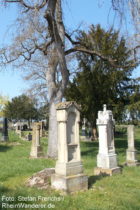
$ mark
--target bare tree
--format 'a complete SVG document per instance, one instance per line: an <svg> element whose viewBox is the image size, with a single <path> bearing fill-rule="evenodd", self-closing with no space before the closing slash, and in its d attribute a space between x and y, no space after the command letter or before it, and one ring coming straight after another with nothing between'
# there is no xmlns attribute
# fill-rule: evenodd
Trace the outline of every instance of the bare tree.
<svg viewBox="0 0 140 210"><path fill-rule="evenodd" d="M140 53L140 15L140 1L138 0L111 0L112 4L112 7L116 14L118 14L118 16L119 18L123 28L125 24L125 26L127 35L127 39L129 47L133 50L133 54L135 58L135 60L139 61L140 59L139 53Z"/></svg>
<svg viewBox="0 0 140 210"><path fill-rule="evenodd" d="M46 67L47 65L45 57L42 55L37 55L36 58L30 60L30 62L27 62L27 64L23 66L22 67L22 77L24 81L28 84L28 88L24 89L24 92L32 98L36 98L37 100L42 102L44 103L46 102L47 104L48 100L47 95L48 95L46 74L47 73L47 69Z"/></svg>
<svg viewBox="0 0 140 210"><path fill-rule="evenodd" d="M112 60L111 55L107 57L98 51L94 49L88 49L85 44L75 40L66 31L63 22L62 13L61 0L6 0L5 1L6 4L14 3L18 5L20 9L21 13L21 18L18 19L17 26L18 30L16 35L13 41L13 44L8 47L1 49L0 53L1 64L14 63L15 66L22 67L28 62L33 63L37 59L38 53L45 58L45 71L43 71L43 75L39 69L39 65L36 69L38 69L37 72L34 68L34 74L32 68L31 70L29 78L33 78L36 79L41 76L44 82L43 85L44 85L46 81L47 92L47 98L49 102L49 131L48 152L48 156L52 158L57 158L57 130L56 111L55 104L61 102L63 97L64 91L67 85L69 78L69 72L67 66L66 60L66 56L76 52L81 52L86 53L90 55L95 55L109 62L112 66L119 67L116 60ZM65 42L66 38L70 44L70 48L66 48ZM135 63L132 65L136 65Z"/></svg>

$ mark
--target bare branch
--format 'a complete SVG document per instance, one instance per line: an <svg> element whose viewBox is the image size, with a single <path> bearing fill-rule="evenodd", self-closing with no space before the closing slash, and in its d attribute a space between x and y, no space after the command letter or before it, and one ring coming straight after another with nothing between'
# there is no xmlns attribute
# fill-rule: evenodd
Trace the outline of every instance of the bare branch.
<svg viewBox="0 0 140 210"><path fill-rule="evenodd" d="M72 44L75 45L80 44L80 42L76 41L74 41L68 33L65 33L65 35Z"/></svg>
<svg viewBox="0 0 140 210"><path fill-rule="evenodd" d="M45 56L46 55L48 54L48 47L52 44L54 40L52 39L46 43L39 46L38 44L34 42L35 44L35 48L43 52Z"/></svg>
<svg viewBox="0 0 140 210"><path fill-rule="evenodd" d="M6 3L19 3L25 7L25 9L26 7L28 12L29 9L33 9L31 10L36 9L38 10L44 7L48 1L49 0L41 0L43 1L39 4L35 4L37 5L32 6L24 2L26 1L23 0L5 0Z"/></svg>
<svg viewBox="0 0 140 210"><path fill-rule="evenodd" d="M66 51L65 52L66 56L67 55L74 52L81 52L91 55L95 55L101 58L102 60L107 61L114 67L121 68L127 68L131 66L131 67L135 67L138 65L135 63L124 66L122 65L116 65L118 64L114 63L118 61L114 59L112 59L109 57L105 56L101 53L97 51L93 50L90 50L83 47L77 46L74 47Z"/></svg>

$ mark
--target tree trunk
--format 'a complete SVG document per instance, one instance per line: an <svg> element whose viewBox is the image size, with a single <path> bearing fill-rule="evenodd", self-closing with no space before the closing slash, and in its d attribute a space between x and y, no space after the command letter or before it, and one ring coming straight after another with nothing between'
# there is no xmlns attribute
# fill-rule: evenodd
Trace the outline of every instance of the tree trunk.
<svg viewBox="0 0 140 210"><path fill-rule="evenodd" d="M54 102L50 104L49 111L49 129L48 144L48 151L47 156L51 158L57 158L57 127L56 112L55 104Z"/></svg>
<svg viewBox="0 0 140 210"><path fill-rule="evenodd" d="M68 73L65 56L64 50L65 48L65 31L62 19L62 15L61 0L56 0L52 1L49 1L48 6L48 8L45 16L48 22L49 31L51 36L54 41L54 42L51 47L49 54L49 59L47 73L48 97L50 105L49 110L49 129L48 150L48 154L47 152L48 157L53 158L57 158L57 146L58 148L57 141L57 126L56 113L56 109L55 105L60 102L62 101L64 91L67 85L69 75ZM61 81L57 81L56 74L58 70L61 74Z"/></svg>
<svg viewBox="0 0 140 210"><path fill-rule="evenodd" d="M46 76L48 88L48 92L49 110L49 127L48 144L48 148L47 155L49 158L53 158L53 159L57 158L57 125L56 114L56 110L55 106L57 102L56 98L57 94L56 81L55 77L56 75L56 70L58 61L56 53L55 47L53 47L50 52L49 60L48 65L47 74Z"/></svg>
<svg viewBox="0 0 140 210"><path fill-rule="evenodd" d="M91 139L95 140L98 140L97 131L96 127L93 127L92 132L93 138Z"/></svg>

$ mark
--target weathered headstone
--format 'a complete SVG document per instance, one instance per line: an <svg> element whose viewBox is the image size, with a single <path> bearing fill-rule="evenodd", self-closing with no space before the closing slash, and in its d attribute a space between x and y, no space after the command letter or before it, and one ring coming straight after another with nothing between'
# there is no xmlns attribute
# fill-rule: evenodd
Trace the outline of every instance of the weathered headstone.
<svg viewBox="0 0 140 210"><path fill-rule="evenodd" d="M30 141L32 140L32 134L30 132L27 136L27 140Z"/></svg>
<svg viewBox="0 0 140 210"><path fill-rule="evenodd" d="M98 117L97 121L99 136L99 151L97 157L97 168L94 169L94 173L97 175L104 174L111 175L115 173L120 173L121 171L120 167L118 167L117 160L117 155L115 154L114 137L114 124L115 122L113 118L112 111L106 109L106 105L104 105L103 111L99 111L98 113Z"/></svg>
<svg viewBox="0 0 140 210"><path fill-rule="evenodd" d="M43 122L41 121L37 123L39 124L37 125L40 125L40 137L43 137Z"/></svg>
<svg viewBox="0 0 140 210"><path fill-rule="evenodd" d="M15 131L21 138L21 122L17 122L15 125Z"/></svg>
<svg viewBox="0 0 140 210"><path fill-rule="evenodd" d="M84 118L82 127L81 136L81 140L86 140L86 128L85 123L86 125L86 119Z"/></svg>
<svg viewBox="0 0 140 210"><path fill-rule="evenodd" d="M42 149L40 145L40 125L38 123L34 123L33 130L33 135L31 148L30 157L33 158L38 158L43 156Z"/></svg>
<svg viewBox="0 0 140 210"><path fill-rule="evenodd" d="M9 140L8 133L8 122L7 118L3 118L3 125L2 134L1 141L8 141Z"/></svg>
<svg viewBox="0 0 140 210"><path fill-rule="evenodd" d="M27 124L23 124L22 129L24 131L28 130L28 128Z"/></svg>
<svg viewBox="0 0 140 210"><path fill-rule="evenodd" d="M128 125L127 130L128 146L128 148L126 152L126 164L129 166L134 166L138 165L138 162L136 158L137 150L135 149L134 140L134 125Z"/></svg>
<svg viewBox="0 0 140 210"><path fill-rule="evenodd" d="M78 110L78 105L74 102L65 102L58 104L56 108L57 110L58 133L58 159L56 163L55 169L55 173L51 178L51 182L52 188L54 188L58 190L61 190L66 193L69 193L81 190L86 190L88 187L88 181L87 177L83 173L83 166L81 160L80 150L79 137L79 128L80 114Z"/></svg>
<svg viewBox="0 0 140 210"><path fill-rule="evenodd" d="M88 127L86 132L86 119L84 118L81 132L80 140L85 141L91 141L91 131L90 133L91 129Z"/></svg>

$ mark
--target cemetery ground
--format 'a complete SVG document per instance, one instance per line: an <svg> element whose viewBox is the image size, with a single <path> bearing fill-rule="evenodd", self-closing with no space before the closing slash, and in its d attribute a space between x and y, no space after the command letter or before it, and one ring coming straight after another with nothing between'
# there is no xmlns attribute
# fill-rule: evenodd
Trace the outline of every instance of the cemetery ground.
<svg viewBox="0 0 140 210"><path fill-rule="evenodd" d="M93 171L96 166L96 158L98 151L98 142L81 142L81 155L84 167L84 174L88 175L89 179L89 190L75 193L70 195L64 195L50 188L46 189L38 189L34 187L30 188L25 185L26 180L33 175L33 173L40 171L45 168L51 168L55 166L55 161L50 159L29 159L29 157L31 146L31 141L25 141L20 139L13 131L9 131L9 142L5 143L0 143L0 198L1 206L3 202L4 203L15 204L19 203L34 204L45 204L46 208L43 209L53 209L58 210L62 209L75 210L134 210L140 210L140 166L136 167L130 167L124 166L123 169L122 174L117 174L111 177L107 176L94 176ZM115 142L116 152L118 156L119 165L123 165L126 159L127 137L124 133L115 137ZM140 160L140 128L136 128L135 145L137 150L139 151L138 156L138 160ZM47 143L46 138L41 138L41 144L45 152L47 149ZM29 196L30 198L34 198L37 200L31 201L28 200ZM5 201L5 199L12 199L12 201ZM12 209L10 208L4 208L0 207L0 209ZM48 201L42 201L44 197ZM24 209L23 207L18 209ZM35 209L41 209L40 207Z"/></svg>

